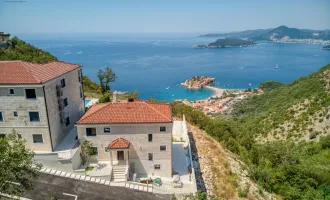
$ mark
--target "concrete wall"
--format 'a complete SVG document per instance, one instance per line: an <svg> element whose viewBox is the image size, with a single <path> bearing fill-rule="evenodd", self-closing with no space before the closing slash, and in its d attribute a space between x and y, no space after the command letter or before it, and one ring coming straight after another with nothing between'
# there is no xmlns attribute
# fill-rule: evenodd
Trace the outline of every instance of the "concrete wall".
<svg viewBox="0 0 330 200"><path fill-rule="evenodd" d="M27 147L36 151L52 151L49 134L48 124L43 89L41 85L11 85L6 86L0 86L0 112L2 112L4 118L4 122L0 122L0 134L6 134L10 132L14 129L21 135L23 139L27 140ZM25 99L25 89L36 89L36 99ZM39 112L40 122L30 122L29 115L29 111L35 111ZM43 138L43 143L33 143L33 138L32 134L42 134ZM13 95L9 95L8 89L14 88L15 94ZM13 113L15 110L18 114L18 117L14 117Z"/></svg>
<svg viewBox="0 0 330 200"><path fill-rule="evenodd" d="M47 107L50 124L51 136L54 149L70 131L74 127L74 123L79 119L84 112L84 100L80 96L80 90L81 84L78 79L78 72L79 68L56 78L56 79L50 81L45 84L45 88ZM66 124L60 122L60 113L57 94L56 85L60 85L60 81L65 78L66 85L63 89L63 94L62 98L68 98L68 105L64 111L67 112L71 122L69 126L66 126Z"/></svg>
<svg viewBox="0 0 330 200"><path fill-rule="evenodd" d="M105 152L105 148L114 140L121 137L127 140L131 143L129 150L130 169L132 173L136 173L149 176L153 175L157 176L170 177L172 176L172 129L173 123L151 123L147 124L120 124L98 125L77 125L78 136L81 143L85 140L91 141L98 149L98 155L91 159L102 161L110 161L110 152ZM86 128L93 128L95 127L97 131L97 136L86 136ZM103 133L104 127L111 127L111 133ZM167 151L160 151L160 145L167 145ZM148 134L153 134L153 142L148 142ZM153 161L148 161L148 153L153 153ZM166 132L160 132L160 126L166 126ZM161 169L159 170L154 169L155 164L161 164ZM113 152L113 160L117 161L117 156L116 152Z"/></svg>

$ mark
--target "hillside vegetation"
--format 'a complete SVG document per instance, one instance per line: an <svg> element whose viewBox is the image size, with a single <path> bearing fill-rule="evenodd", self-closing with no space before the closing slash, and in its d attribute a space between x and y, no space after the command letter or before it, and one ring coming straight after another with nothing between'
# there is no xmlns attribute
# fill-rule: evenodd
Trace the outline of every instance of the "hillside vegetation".
<svg viewBox="0 0 330 200"><path fill-rule="evenodd" d="M38 48L21 40L16 37L12 37L8 42L8 47L6 48L0 48L0 59L1 61L12 60L19 60L33 62L41 63L45 63L53 61L57 61L57 58L48 52Z"/></svg>
<svg viewBox="0 0 330 200"><path fill-rule="evenodd" d="M297 80L289 84L280 86L242 102L234 108L233 120L227 120L219 118L212 119L207 117L201 112L177 102L172 103L173 113L177 115L185 114L188 121L197 125L233 152L239 155L248 166L249 176L263 189L277 194L287 199L323 199L330 198L330 133L329 129L330 119L329 111L330 103L330 64L317 72Z"/></svg>

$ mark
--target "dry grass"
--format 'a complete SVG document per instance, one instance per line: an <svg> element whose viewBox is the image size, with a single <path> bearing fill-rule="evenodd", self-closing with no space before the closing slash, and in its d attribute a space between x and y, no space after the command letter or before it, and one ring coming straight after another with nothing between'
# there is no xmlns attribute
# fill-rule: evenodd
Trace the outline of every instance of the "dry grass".
<svg viewBox="0 0 330 200"><path fill-rule="evenodd" d="M220 146L218 142L209 137L205 132L192 125L188 125L188 128L192 133L195 140L197 151L198 151L201 170L203 174L202 175L205 182L212 191L208 191L208 192L222 199L237 199L237 176L231 172L229 164L226 159L225 150Z"/></svg>

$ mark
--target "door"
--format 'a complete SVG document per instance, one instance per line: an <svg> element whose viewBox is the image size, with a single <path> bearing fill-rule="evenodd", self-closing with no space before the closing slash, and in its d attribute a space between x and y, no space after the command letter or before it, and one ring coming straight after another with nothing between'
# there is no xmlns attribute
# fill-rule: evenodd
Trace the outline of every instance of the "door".
<svg viewBox="0 0 330 200"><path fill-rule="evenodd" d="M124 160L124 151L117 151L117 160L119 161L120 160Z"/></svg>

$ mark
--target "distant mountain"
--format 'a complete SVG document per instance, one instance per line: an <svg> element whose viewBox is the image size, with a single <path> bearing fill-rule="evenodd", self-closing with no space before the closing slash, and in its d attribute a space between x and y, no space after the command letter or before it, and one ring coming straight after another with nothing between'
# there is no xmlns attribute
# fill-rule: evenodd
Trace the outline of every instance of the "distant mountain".
<svg viewBox="0 0 330 200"><path fill-rule="evenodd" d="M291 28L284 26L280 26L266 33L257 36L251 37L249 38L254 41L263 40L268 40L281 39L285 37L289 37L291 39L315 39L326 40L330 40L330 31L326 30L322 31L318 30L300 29L295 28Z"/></svg>
<svg viewBox="0 0 330 200"><path fill-rule="evenodd" d="M219 34L215 33L207 34L199 36L200 37L223 37L244 38L248 38L248 39L253 41L281 39L283 38L296 39L311 39L326 40L330 40L330 30L316 30L304 29L290 28L286 26L278 26L280 27L269 29L263 29L249 30L238 32L223 33Z"/></svg>
<svg viewBox="0 0 330 200"><path fill-rule="evenodd" d="M224 37L241 38L248 38L256 36L261 35L268 32L273 29L258 29L254 30L249 30L238 32L220 33L212 33L198 36L201 37Z"/></svg>
<svg viewBox="0 0 330 200"><path fill-rule="evenodd" d="M240 39L234 38L227 38L223 39L219 39L214 42L207 45L198 45L193 48L223 48L238 47L249 46L255 44L255 43L248 41Z"/></svg>

